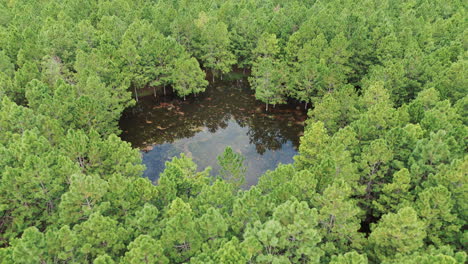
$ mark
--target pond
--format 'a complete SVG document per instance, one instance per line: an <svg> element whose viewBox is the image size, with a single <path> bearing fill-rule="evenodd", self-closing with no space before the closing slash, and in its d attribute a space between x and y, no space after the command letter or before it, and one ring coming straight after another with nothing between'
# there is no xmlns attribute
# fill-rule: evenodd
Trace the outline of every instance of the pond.
<svg viewBox="0 0 468 264"><path fill-rule="evenodd" d="M122 138L141 150L143 161L147 168L143 175L155 183L165 166L165 162L183 153L192 158L200 170L212 166L212 175L216 175L218 169L217 158L227 146L231 146L234 151L242 154L245 158L244 164L247 168L246 175L246 186L253 185L264 172L276 168L279 163L287 164L292 162L299 145L299 137L303 134L306 112L297 105L284 105L272 107L266 113L264 104L256 100L245 78L232 81L224 81L211 84L205 92L185 101L173 95L163 96L160 91L156 98L152 95L140 97L138 105L125 111L120 121L120 127L123 131Z"/></svg>

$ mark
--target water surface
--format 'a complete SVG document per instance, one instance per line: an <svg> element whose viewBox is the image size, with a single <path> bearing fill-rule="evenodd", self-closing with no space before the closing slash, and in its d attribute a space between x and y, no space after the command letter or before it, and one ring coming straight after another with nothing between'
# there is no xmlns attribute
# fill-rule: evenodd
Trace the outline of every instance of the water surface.
<svg viewBox="0 0 468 264"><path fill-rule="evenodd" d="M211 174L216 175L218 169L216 157L221 154L226 146L231 146L233 150L241 154L246 158L245 163L247 168L246 179L247 185L255 184L259 176L267 170L272 170L280 163L291 163L299 145L299 138L303 132L306 112L295 105L286 105L271 107L267 113L264 104L256 100L251 90L244 80L219 82L209 86L204 93L184 101L172 95L164 96L160 93L156 98L152 95L141 98L137 106L125 112L120 122L122 132L122 139L131 142L133 146L142 149L143 161L147 168L144 175L155 182L164 168L165 162L182 153L193 158L200 170L210 165L213 169Z"/></svg>

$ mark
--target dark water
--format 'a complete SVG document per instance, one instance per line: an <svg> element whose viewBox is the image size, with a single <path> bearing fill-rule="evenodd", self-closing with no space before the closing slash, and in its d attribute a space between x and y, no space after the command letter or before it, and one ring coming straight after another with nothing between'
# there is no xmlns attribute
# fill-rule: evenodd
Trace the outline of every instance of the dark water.
<svg viewBox="0 0 468 264"><path fill-rule="evenodd" d="M120 122L122 132L122 139L131 142L133 146L142 149L143 161L147 168L144 175L154 181L158 179L160 173L164 170L165 162L183 152L197 163L200 170L208 166L213 167L212 174L216 175L218 169L216 157L221 154L226 146L231 146L233 150L244 155L247 169L246 179L247 185L255 184L259 176L267 170L272 170L280 163L291 163L299 145L299 138L303 132L306 112L295 105L277 106L266 112L264 104L256 100L245 79L241 80L211 84L204 93L194 98L188 98L185 102L171 95L165 96L159 95L157 99L152 95L141 98L137 106L125 112Z"/></svg>

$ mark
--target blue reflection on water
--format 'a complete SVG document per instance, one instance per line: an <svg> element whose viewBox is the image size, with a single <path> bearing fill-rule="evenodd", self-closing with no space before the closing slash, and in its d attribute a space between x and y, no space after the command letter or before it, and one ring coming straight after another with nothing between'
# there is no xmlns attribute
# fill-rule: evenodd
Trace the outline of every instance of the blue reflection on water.
<svg viewBox="0 0 468 264"><path fill-rule="evenodd" d="M179 139L172 143L166 143L153 146L153 149L147 152L143 152L143 162L147 168L143 175L156 182L160 173L164 170L166 161L170 161L173 157L183 153L192 158L197 165L200 171L209 166L213 168L211 174L216 175L219 169L216 157L221 154L227 146L231 146L235 152L240 153L246 158L244 163L247 168L246 177L246 182L249 186L256 183L259 176L268 170L272 170L280 163L286 164L293 162L293 156L298 153L291 141L287 141L278 148L273 150L266 148L262 154L258 153L256 144L253 144L248 134L249 130L248 126L241 127L234 119L230 119L227 123L227 127L219 129L212 133L206 128L200 128L200 131L192 137Z"/></svg>

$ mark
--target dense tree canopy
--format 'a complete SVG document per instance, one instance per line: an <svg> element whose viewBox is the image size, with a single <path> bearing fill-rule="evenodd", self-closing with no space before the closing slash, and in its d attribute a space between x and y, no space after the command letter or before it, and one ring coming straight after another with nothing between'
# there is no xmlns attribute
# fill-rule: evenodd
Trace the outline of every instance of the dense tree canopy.
<svg viewBox="0 0 468 264"><path fill-rule="evenodd" d="M246 1L222 0L204 1L56 0L34 1L0 1L0 263L384 263L466 263L468 205L467 173L468 97L466 35L466 4L462 1L345 0L317 1L288 0ZM210 168L199 168L188 156L173 157L155 185L141 175L144 169L139 151L120 139L117 123L124 109L136 104L140 95L148 91L156 96L170 88L182 98L203 92L211 80L221 78L235 69L249 73L249 82L257 98L268 106L293 101L309 110L309 117L294 164L283 165L261 176L257 185L242 190L245 176L244 158L229 147L218 159L221 168L216 177L210 177Z"/></svg>

